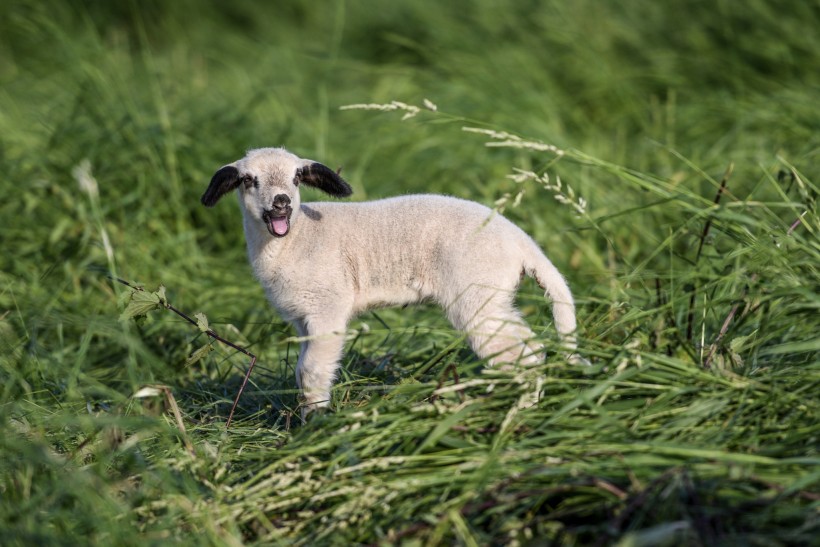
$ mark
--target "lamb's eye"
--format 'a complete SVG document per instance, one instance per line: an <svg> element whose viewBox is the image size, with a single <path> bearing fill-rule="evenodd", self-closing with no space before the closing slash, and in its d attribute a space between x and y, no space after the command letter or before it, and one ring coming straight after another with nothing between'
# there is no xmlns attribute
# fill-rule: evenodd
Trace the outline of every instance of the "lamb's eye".
<svg viewBox="0 0 820 547"><path fill-rule="evenodd" d="M250 174L247 174L242 177L242 182L245 188L250 188L252 185L254 188L258 188L258 179Z"/></svg>
<svg viewBox="0 0 820 547"><path fill-rule="evenodd" d="M300 182L302 174L301 170L297 170L294 176L293 180L294 186L298 186Z"/></svg>

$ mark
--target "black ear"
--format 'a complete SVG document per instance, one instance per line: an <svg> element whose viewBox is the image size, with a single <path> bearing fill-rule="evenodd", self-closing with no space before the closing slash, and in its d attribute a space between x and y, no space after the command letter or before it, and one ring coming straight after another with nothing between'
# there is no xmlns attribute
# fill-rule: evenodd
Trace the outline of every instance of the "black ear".
<svg viewBox="0 0 820 547"><path fill-rule="evenodd" d="M297 177L300 182L321 190L334 197L342 198L352 195L352 189L347 182L343 179L335 172L326 166L320 163L312 163L306 165L298 170Z"/></svg>
<svg viewBox="0 0 820 547"><path fill-rule="evenodd" d="M240 184L240 178L238 169L233 166L224 166L216 172L212 178L208 187L201 198L201 203L208 207L213 207L223 195L235 189Z"/></svg>

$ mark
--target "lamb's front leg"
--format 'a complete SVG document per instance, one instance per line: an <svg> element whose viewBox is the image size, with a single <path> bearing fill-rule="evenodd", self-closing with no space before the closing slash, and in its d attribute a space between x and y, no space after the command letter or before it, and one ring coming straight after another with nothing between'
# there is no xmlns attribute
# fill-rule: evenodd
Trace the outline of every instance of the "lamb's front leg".
<svg viewBox="0 0 820 547"><path fill-rule="evenodd" d="M296 378L297 384L302 393L303 403L301 414L303 419L314 409L330 406L330 391L340 364L344 343L346 324L345 320L330 321L325 318L307 318L294 323L298 333L303 339L296 369Z"/></svg>

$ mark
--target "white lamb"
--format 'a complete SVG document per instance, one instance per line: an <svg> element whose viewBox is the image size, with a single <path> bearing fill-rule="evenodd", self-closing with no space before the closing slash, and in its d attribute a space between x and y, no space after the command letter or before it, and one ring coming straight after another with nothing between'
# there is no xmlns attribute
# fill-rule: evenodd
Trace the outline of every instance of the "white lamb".
<svg viewBox="0 0 820 547"><path fill-rule="evenodd" d="M556 328L570 362L584 362L574 354L576 321L572 295L563 277L529 236L508 220L479 203L438 195L412 195L359 203L325 202L300 203L299 184L306 184L339 198L351 195L352 189L338 174L322 164L298 157L281 148L252 149L244 158L218 169L200 201L210 208L226 193L237 189L250 262L269 299L285 320L291 321L302 340L295 376L304 399L303 416L315 408L329 406L331 389L343 351L346 328L352 317L368 309L433 300L441 306L452 324L465 333L474 352L494 365L533 364L543 360L543 348L514 306L514 296L523 274L533 277L552 300Z"/></svg>

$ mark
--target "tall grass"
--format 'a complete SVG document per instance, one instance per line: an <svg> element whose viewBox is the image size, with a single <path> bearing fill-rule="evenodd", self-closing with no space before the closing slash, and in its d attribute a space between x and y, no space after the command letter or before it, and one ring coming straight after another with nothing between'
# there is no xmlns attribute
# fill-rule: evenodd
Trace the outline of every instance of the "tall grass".
<svg viewBox="0 0 820 547"><path fill-rule="evenodd" d="M820 76L819 11L813 3L753 0L740 9L728 3L533 2L504 6L489 1L265 6L249 2L87 3L12 1L0 8L0 178L3 255L0 264L0 544L13 545L77 543L314 544L810 544L818 534L819 239L816 206ZM553 354L541 368L515 374L485 370L435 308L377 311L353 321L331 413L299 425L293 368L299 348L290 329L269 309L246 264L237 210L229 204L207 211L195 205L213 170L253 146L281 145L343 169L358 199L425 191L448 193L498 206L542 244L577 294L582 348L593 367L569 367ZM136 321L119 321L127 290L107 278L112 273L154 289L164 284L169 302L190 314L204 312L214 330L260 357L229 432L223 425L248 359L217 344L201 360L190 357L210 342L201 331L159 309ZM539 336L552 340L548 307L534 286L525 283L518 301ZM388 104L394 100L420 108L416 116L339 108L356 103Z"/></svg>

